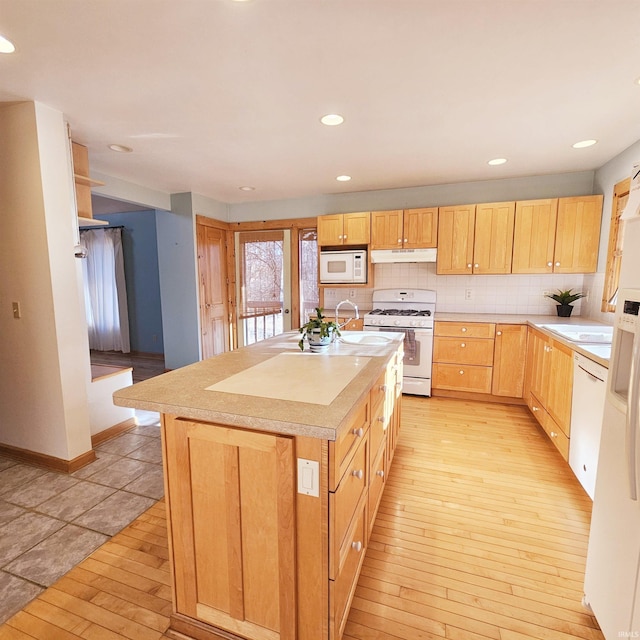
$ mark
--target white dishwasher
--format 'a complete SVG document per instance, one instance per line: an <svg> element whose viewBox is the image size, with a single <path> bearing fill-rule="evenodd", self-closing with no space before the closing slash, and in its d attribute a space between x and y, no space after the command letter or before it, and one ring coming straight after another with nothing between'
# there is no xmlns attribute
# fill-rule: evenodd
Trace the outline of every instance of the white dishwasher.
<svg viewBox="0 0 640 640"><path fill-rule="evenodd" d="M569 456L569 463L574 473L590 497L593 499L595 484L606 390L606 385L608 370L603 366L579 354L574 352L574 376L572 402Z"/></svg>

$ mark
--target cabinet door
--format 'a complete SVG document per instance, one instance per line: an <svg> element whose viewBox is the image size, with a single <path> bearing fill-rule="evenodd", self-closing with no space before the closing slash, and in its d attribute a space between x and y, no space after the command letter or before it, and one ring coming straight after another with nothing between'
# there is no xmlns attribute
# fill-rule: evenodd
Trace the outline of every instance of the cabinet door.
<svg viewBox="0 0 640 640"><path fill-rule="evenodd" d="M163 433L166 451L166 474L171 515L170 534L174 564L175 604L178 612L243 637L267 637L282 640L296 638L295 577L295 464L293 440L287 437L252 432L165 416Z"/></svg>
<svg viewBox="0 0 640 640"><path fill-rule="evenodd" d="M603 195L566 198L559 198L557 220L554 265L554 273L591 273L596 271L602 211L602 205Z"/></svg>
<svg viewBox="0 0 640 640"><path fill-rule="evenodd" d="M344 214L343 227L343 244L350 245L368 245L370 242L370 212L359 212L355 213Z"/></svg>
<svg viewBox="0 0 640 640"><path fill-rule="evenodd" d="M558 199L546 199L544 200L522 201L516 203L515 214L514 237L512 265L511 273L553 273L553 267Z"/></svg>
<svg viewBox="0 0 640 640"><path fill-rule="evenodd" d="M468 274L472 273L475 218L475 205L467 205L463 206L438 208L438 237L437 274Z"/></svg>
<svg viewBox="0 0 640 640"><path fill-rule="evenodd" d="M377 211L371 213L371 249L393 249L402 248L403 244L403 214L402 210L393 210L391 211Z"/></svg>
<svg viewBox="0 0 640 640"><path fill-rule="evenodd" d="M525 373L525 361L527 346L527 325L497 324L496 329L495 347L493 363L492 395L520 398L523 397L523 392Z"/></svg>
<svg viewBox="0 0 640 640"><path fill-rule="evenodd" d="M549 360L546 356L548 352L549 342L545 335L533 330L530 334L530 339L532 342L531 352L533 357L531 367L531 392L540 403L546 404L549 368Z"/></svg>
<svg viewBox="0 0 640 640"><path fill-rule="evenodd" d="M404 210L403 217L403 244L404 248L433 248L437 247L438 214L438 209L434 207L432 208L425 208Z"/></svg>
<svg viewBox="0 0 640 640"><path fill-rule="evenodd" d="M342 214L323 215L317 218L317 242L319 246L330 246L341 245L343 242L343 218Z"/></svg>
<svg viewBox="0 0 640 640"><path fill-rule="evenodd" d="M573 382L573 354L571 349L553 339L549 345L548 355L550 360L549 369L549 382L545 407L550 415L567 437L570 435L570 426Z"/></svg>
<svg viewBox="0 0 640 640"><path fill-rule="evenodd" d="M504 202L501 203L480 204L476 206L475 223L475 233L473 259L473 274L503 274L511 272L511 266L514 226L515 202Z"/></svg>

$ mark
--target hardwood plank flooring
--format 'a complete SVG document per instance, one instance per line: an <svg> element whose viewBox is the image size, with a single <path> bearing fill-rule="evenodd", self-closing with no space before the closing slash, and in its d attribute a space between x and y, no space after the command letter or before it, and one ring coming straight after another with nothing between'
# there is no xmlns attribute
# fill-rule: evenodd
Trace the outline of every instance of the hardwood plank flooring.
<svg viewBox="0 0 640 640"><path fill-rule="evenodd" d="M344 640L604 640L594 619L580 606L591 503L568 467L525 408L454 400L404 397L402 431L345 630ZM160 501L0 627L0 640L160 640L167 628L171 601L164 504Z"/></svg>

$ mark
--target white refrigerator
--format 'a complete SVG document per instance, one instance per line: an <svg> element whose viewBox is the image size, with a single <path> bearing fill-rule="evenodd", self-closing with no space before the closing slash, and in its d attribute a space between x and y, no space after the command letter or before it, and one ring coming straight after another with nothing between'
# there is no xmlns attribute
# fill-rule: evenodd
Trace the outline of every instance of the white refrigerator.
<svg viewBox="0 0 640 640"><path fill-rule="evenodd" d="M612 349L604 411L585 578L585 603L591 607L606 639L640 638L640 432L640 216L640 206L634 205L631 209L628 204L624 214L625 219L623 254L619 289L617 298Z"/></svg>

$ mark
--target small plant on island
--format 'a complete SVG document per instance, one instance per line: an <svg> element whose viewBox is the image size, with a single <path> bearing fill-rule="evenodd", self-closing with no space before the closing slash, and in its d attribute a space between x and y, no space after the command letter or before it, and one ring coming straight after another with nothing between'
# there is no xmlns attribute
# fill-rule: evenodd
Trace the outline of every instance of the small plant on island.
<svg viewBox="0 0 640 640"><path fill-rule="evenodd" d="M326 319L322 312L322 308L317 307L315 310L317 315L300 327L299 332L303 335L298 343L299 349L304 350L304 344L305 338L309 343L318 342L330 343L334 335L339 336L341 335L338 325L333 321Z"/></svg>

